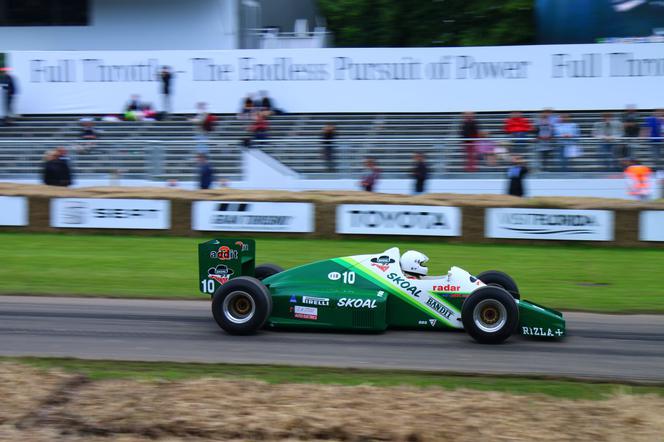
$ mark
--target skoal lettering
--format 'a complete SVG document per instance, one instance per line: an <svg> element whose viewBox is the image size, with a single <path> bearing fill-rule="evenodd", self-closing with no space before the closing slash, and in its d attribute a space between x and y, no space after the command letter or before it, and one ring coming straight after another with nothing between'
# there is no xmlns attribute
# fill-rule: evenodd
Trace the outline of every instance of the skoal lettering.
<svg viewBox="0 0 664 442"><path fill-rule="evenodd" d="M349 212L351 216L351 226L356 227L381 228L398 228L409 229L413 228L422 229L449 229L450 227L445 214L441 213L435 213L423 211L419 212L402 211L398 212L381 211L371 210L367 211L357 210L353 210Z"/></svg>
<svg viewBox="0 0 664 442"><path fill-rule="evenodd" d="M337 303L337 307L367 308L372 309L376 308L376 300L368 299L340 298Z"/></svg>
<svg viewBox="0 0 664 442"><path fill-rule="evenodd" d="M411 294L416 297L419 297L421 290L419 289L408 280L402 277L395 273L391 273L387 275L387 278L395 284Z"/></svg>

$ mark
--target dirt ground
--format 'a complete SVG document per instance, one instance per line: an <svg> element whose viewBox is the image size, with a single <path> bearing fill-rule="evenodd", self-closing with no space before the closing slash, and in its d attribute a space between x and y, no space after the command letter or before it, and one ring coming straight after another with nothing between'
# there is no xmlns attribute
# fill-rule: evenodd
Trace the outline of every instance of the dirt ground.
<svg viewBox="0 0 664 442"><path fill-rule="evenodd" d="M216 189L212 190L187 190L164 187L94 187L73 189L39 185L0 183L0 195L13 196L19 195L33 197L159 198L166 198L176 200L187 200L226 199L254 201L294 201L342 204L347 203L381 203L404 204L444 205L479 207L514 207L517 203L519 207L540 207L584 209L588 208L607 209L664 209L664 201L652 202L641 202L618 199L569 197L542 197L524 199L507 195L428 194L418 196L371 193L356 191L315 191L289 192L285 191Z"/></svg>
<svg viewBox="0 0 664 442"><path fill-rule="evenodd" d="M210 441L214 440L309 441L589 441L664 441L664 397L619 395L601 401L561 400L545 396L520 396L502 393L465 390L450 391L438 388L343 386L308 384L268 384L256 381L237 381L217 379L197 379L182 381L137 381L121 380L93 381L81 376L53 371L46 372L14 363L0 363L0 441Z"/></svg>

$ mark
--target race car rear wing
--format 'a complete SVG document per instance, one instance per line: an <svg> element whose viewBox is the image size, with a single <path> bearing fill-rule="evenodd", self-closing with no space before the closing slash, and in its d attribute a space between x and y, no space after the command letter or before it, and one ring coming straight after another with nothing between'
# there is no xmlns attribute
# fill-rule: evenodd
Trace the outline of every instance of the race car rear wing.
<svg viewBox="0 0 664 442"><path fill-rule="evenodd" d="M214 239L198 245L199 269L199 289L201 293L213 295L218 288L229 280L239 276L254 276L255 266L255 241L251 239L225 239Z"/></svg>

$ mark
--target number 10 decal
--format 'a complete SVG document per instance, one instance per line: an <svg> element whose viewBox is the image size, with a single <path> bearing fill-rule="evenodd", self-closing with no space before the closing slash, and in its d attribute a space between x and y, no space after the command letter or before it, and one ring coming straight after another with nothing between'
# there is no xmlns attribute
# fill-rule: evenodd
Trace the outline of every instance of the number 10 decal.
<svg viewBox="0 0 664 442"><path fill-rule="evenodd" d="M355 272L350 271L349 273L348 271L342 273L343 283L345 284L349 284L351 285L355 283Z"/></svg>
<svg viewBox="0 0 664 442"><path fill-rule="evenodd" d="M208 279L206 280L202 280L201 283L201 290L204 294L205 293L213 294L214 292L215 285L213 280L212 279Z"/></svg>

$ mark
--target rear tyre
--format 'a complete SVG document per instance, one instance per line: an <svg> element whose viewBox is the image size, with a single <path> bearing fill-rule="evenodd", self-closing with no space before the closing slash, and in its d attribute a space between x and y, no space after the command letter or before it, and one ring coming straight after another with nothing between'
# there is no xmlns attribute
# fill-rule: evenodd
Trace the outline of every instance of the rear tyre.
<svg viewBox="0 0 664 442"><path fill-rule="evenodd" d="M213 296L212 305L213 316L218 325L226 332L237 335L244 335L253 333L263 327L272 311L272 299L269 290L256 278L243 276L231 280L220 287Z"/></svg>
<svg viewBox="0 0 664 442"><path fill-rule="evenodd" d="M518 287L515 281L507 274L503 272L494 270L490 270L480 273L477 277L478 279L487 285L500 287L504 289L512 295L516 299L520 299L520 295Z"/></svg>
<svg viewBox="0 0 664 442"><path fill-rule="evenodd" d="M267 263L257 266L254 273L255 278L261 281L273 275L284 271L284 269L276 264Z"/></svg>
<svg viewBox="0 0 664 442"><path fill-rule="evenodd" d="M516 302L510 293L499 287L491 286L477 288L464 302L462 308L462 322L467 333L477 341L484 344L498 344L509 338L518 326L519 314Z"/></svg>

